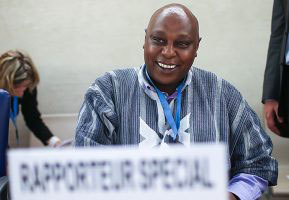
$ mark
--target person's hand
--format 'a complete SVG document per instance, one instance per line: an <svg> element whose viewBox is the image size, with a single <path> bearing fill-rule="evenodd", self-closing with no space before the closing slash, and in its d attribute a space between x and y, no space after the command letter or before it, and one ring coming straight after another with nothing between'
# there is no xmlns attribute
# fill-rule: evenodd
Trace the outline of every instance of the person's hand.
<svg viewBox="0 0 289 200"><path fill-rule="evenodd" d="M238 198L236 198L234 194L230 192L229 193L229 200L238 200Z"/></svg>
<svg viewBox="0 0 289 200"><path fill-rule="evenodd" d="M275 119L277 119L280 124L281 122L282 124L283 120L278 114L278 110L279 102L275 100L269 100L265 102L264 107L264 113L268 128L273 132L277 134L278 135L280 135L280 130L277 128Z"/></svg>
<svg viewBox="0 0 289 200"><path fill-rule="evenodd" d="M54 136L52 137L47 141L49 142L47 142L50 147L60 147L62 143L60 139L58 137Z"/></svg>
<svg viewBox="0 0 289 200"><path fill-rule="evenodd" d="M59 147L63 144L62 143L60 140L56 142L53 146L54 147Z"/></svg>

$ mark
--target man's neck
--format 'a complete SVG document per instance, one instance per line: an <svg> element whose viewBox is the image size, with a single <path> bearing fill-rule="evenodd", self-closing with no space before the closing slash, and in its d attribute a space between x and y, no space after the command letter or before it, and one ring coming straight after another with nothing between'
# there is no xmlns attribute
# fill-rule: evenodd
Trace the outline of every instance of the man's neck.
<svg viewBox="0 0 289 200"><path fill-rule="evenodd" d="M148 80L151 80L156 87L162 92L164 92L168 94L169 96L173 94L177 89L177 88L179 85L180 84L181 84L184 79L179 82L180 83L172 84L164 84L158 83L150 77L147 71L145 71L145 75L148 81L151 82Z"/></svg>
<svg viewBox="0 0 289 200"><path fill-rule="evenodd" d="M166 85L156 84L154 83L159 90L166 93L170 96L171 95L176 91L178 84L172 85Z"/></svg>

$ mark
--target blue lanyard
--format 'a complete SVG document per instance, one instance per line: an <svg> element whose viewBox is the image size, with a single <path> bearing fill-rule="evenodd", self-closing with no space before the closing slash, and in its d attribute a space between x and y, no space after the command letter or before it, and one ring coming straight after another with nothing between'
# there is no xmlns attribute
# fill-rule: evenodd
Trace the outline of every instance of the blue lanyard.
<svg viewBox="0 0 289 200"><path fill-rule="evenodd" d="M18 105L18 98L19 97L15 96L13 98L13 111L11 107L10 117L14 125L16 132L16 139L18 145L19 143L19 137L17 125L17 121Z"/></svg>
<svg viewBox="0 0 289 200"><path fill-rule="evenodd" d="M178 134L178 132L180 125L181 106L182 93L182 89L184 86L184 80L177 88L177 99L176 118L176 122L174 119L171 110L167 101L164 94L154 85L147 72L147 69L146 71L146 75L149 80L154 87L157 93L161 103L166 118L170 126L173 131L173 135L172 137L175 141Z"/></svg>

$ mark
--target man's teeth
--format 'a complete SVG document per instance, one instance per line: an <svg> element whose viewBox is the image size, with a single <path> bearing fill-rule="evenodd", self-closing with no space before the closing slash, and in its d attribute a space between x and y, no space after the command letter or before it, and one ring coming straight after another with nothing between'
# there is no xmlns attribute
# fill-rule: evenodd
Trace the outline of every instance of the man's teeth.
<svg viewBox="0 0 289 200"><path fill-rule="evenodd" d="M176 67L176 65L168 65L160 63L158 63L160 67L161 65L162 68L171 69L172 69Z"/></svg>

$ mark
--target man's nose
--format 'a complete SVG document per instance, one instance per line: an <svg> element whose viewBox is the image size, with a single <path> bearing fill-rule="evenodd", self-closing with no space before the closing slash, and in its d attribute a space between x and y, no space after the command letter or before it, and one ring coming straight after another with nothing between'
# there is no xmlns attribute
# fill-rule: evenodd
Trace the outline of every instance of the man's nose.
<svg viewBox="0 0 289 200"><path fill-rule="evenodd" d="M163 56L167 58L171 58L175 56L176 56L176 52L174 47L173 44L167 44L167 45L163 47L162 54Z"/></svg>

